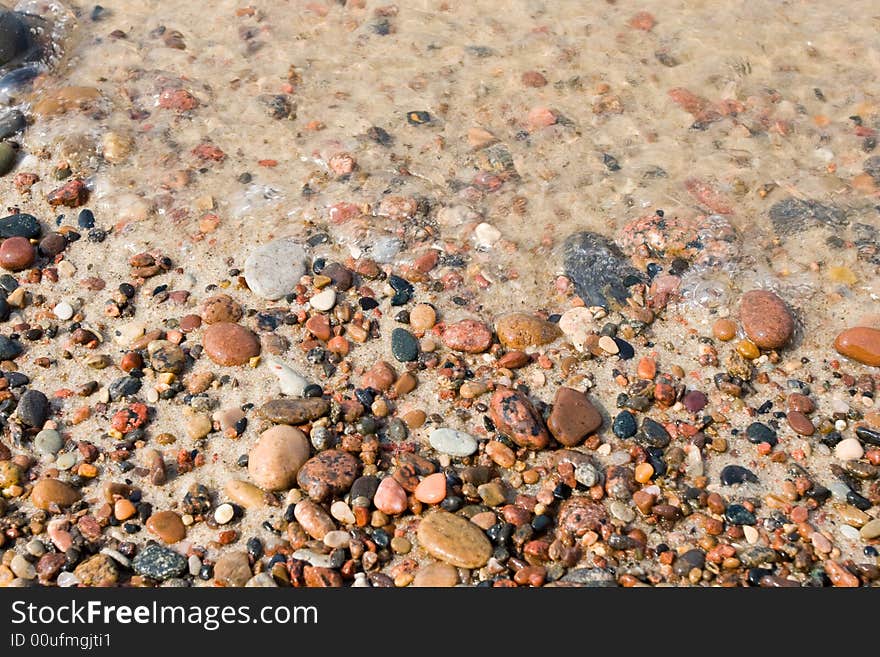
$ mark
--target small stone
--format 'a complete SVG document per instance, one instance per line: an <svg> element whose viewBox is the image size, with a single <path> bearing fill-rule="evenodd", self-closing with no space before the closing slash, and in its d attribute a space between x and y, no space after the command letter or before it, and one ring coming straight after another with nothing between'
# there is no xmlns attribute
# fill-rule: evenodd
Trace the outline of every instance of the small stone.
<svg viewBox="0 0 880 657"><path fill-rule="evenodd" d="M810 436L815 433L815 427L806 415L798 411L790 411L786 416L790 427L799 435Z"/></svg>
<svg viewBox="0 0 880 657"><path fill-rule="evenodd" d="M11 237L4 240L0 246L0 266L7 270L15 272L25 269L32 265L35 259L35 251L29 240L23 237Z"/></svg>
<svg viewBox="0 0 880 657"><path fill-rule="evenodd" d="M182 575L186 570L188 565L186 557L175 551L151 542L132 560L132 568L139 574L153 579L162 581Z"/></svg>
<svg viewBox="0 0 880 657"><path fill-rule="evenodd" d="M443 343L451 350L468 353L481 353L489 349L492 341L492 332L484 323L471 319L465 319L456 323L447 325L442 335Z"/></svg>
<svg viewBox="0 0 880 657"><path fill-rule="evenodd" d="M297 475L309 457L309 442L305 434L298 429L285 425L277 425L263 432L254 447L250 450L248 458L248 472L255 484L265 490L271 491L288 489L295 483Z"/></svg>
<svg viewBox="0 0 880 657"><path fill-rule="evenodd" d="M498 386L490 401L490 416L497 430L509 436L517 445L531 449L542 449L546 447L550 438L540 415L525 395L517 390L510 389L504 386Z"/></svg>
<svg viewBox="0 0 880 657"><path fill-rule="evenodd" d="M880 366L880 329L868 327L853 327L845 330L838 335L833 344L838 353L863 364L875 367Z"/></svg>
<svg viewBox="0 0 880 657"><path fill-rule="evenodd" d="M356 518L348 504L343 501L337 501L332 504L330 509L332 517L343 524L350 525L356 523Z"/></svg>
<svg viewBox="0 0 880 657"><path fill-rule="evenodd" d="M544 345L552 342L562 334L558 325L526 313L510 313L498 318L495 323L495 329L500 343L508 349L523 350L528 347Z"/></svg>
<svg viewBox="0 0 880 657"><path fill-rule="evenodd" d="M757 346L766 349L777 349L786 345L792 336L794 329L794 321L786 303L774 293L764 290L752 290L743 295L740 305L740 319L746 333Z"/></svg>
<svg viewBox="0 0 880 657"><path fill-rule="evenodd" d="M424 504L439 504L446 497L447 487L446 475L440 471L429 475L420 481L414 492L415 499Z"/></svg>
<svg viewBox="0 0 880 657"><path fill-rule="evenodd" d="M171 544L176 543L184 539L186 535L186 528L178 514L172 511L162 511L152 514L145 523L148 530L167 544Z"/></svg>
<svg viewBox="0 0 880 657"><path fill-rule="evenodd" d="M205 331L203 338L203 345L206 353L216 364L228 366L239 366L248 363L250 359L260 354L260 342L256 335L248 329L238 324L223 322L219 322L208 327Z"/></svg>
<svg viewBox="0 0 880 657"><path fill-rule="evenodd" d="M876 538L880 537L880 519L875 518L863 525L859 531L860 538L867 541L876 539Z"/></svg>
<svg viewBox="0 0 880 657"><path fill-rule="evenodd" d="M837 458L844 461L855 460L861 459L864 455L864 449L858 439L850 437L842 440L838 442L834 449L834 453Z"/></svg>
<svg viewBox="0 0 880 657"><path fill-rule="evenodd" d="M433 328L436 322L436 312L434 308L427 304L421 303L415 305L410 312L410 327L417 332L423 332Z"/></svg>
<svg viewBox="0 0 880 657"><path fill-rule="evenodd" d="M214 518L217 523L221 525L229 523L233 518L235 514L234 508L231 504L225 503L217 507L214 513Z"/></svg>
<svg viewBox="0 0 880 657"><path fill-rule="evenodd" d="M767 443L772 446L776 445L778 441L776 433L771 427L759 422L753 422L746 428L746 436L749 441L754 444Z"/></svg>
<svg viewBox="0 0 880 657"><path fill-rule="evenodd" d="M321 506L310 500L302 500L296 504L294 511L294 515L297 521L302 527L308 535L317 540L321 540L330 532L336 529L335 524L332 519Z"/></svg>
<svg viewBox="0 0 880 657"><path fill-rule="evenodd" d="M585 393L563 386L557 389L552 411L547 420L547 425L556 440L565 446L573 446L579 444L589 435L597 431L602 426L602 417Z"/></svg>
<svg viewBox="0 0 880 657"><path fill-rule="evenodd" d="M616 245L597 233L587 232L580 232L568 236L563 245L563 264L566 276L574 283L575 290L587 306L599 306L607 309L611 302L624 303L629 294L629 290L623 281L643 282L642 274L631 265L626 257Z"/></svg>
<svg viewBox="0 0 880 657"><path fill-rule="evenodd" d="M721 471L720 476L720 480L723 485L732 485L746 483L759 483L759 479L753 472L742 466L736 465L726 465Z"/></svg>
<svg viewBox="0 0 880 657"><path fill-rule="evenodd" d="M35 436L33 442L33 447L36 452L42 455L49 455L56 454L63 447L63 440L60 433L53 429L44 429Z"/></svg>
<svg viewBox="0 0 880 657"><path fill-rule="evenodd" d="M408 507L407 493L393 477L385 477L380 483L373 499L374 506L379 510L389 515L396 515L404 512Z"/></svg>
<svg viewBox="0 0 880 657"><path fill-rule="evenodd" d="M213 427L210 417L205 414L199 413L193 413L186 419L186 432L188 437L193 440L199 440L205 437L212 431Z"/></svg>
<svg viewBox="0 0 880 657"><path fill-rule="evenodd" d="M322 291L312 296L309 300L310 306L316 310L324 312L332 309L336 302L336 291L332 288L327 288Z"/></svg>
<svg viewBox="0 0 880 657"><path fill-rule="evenodd" d="M489 483L483 484L477 487L477 492L485 506L494 507L503 504L507 501L504 489L496 480Z"/></svg>
<svg viewBox="0 0 880 657"><path fill-rule="evenodd" d="M400 362L411 362L418 360L419 348L419 342L414 335L405 329L399 327L392 330L391 338L391 351L396 360Z"/></svg>
<svg viewBox="0 0 880 657"><path fill-rule="evenodd" d="M358 461L349 453L339 450L325 450L307 461L296 476L296 480L302 490L316 501L322 501L332 497L340 497L349 491L358 473Z"/></svg>
<svg viewBox="0 0 880 657"><path fill-rule="evenodd" d="M391 365L384 361L377 361L361 378L361 387L368 388L372 388L381 392L386 392L397 379L397 374L395 370Z"/></svg>
<svg viewBox="0 0 880 657"><path fill-rule="evenodd" d="M14 237L20 237L30 239L39 237L41 230L39 222L33 215L23 213L19 213L0 218L0 238L4 239Z"/></svg>
<svg viewBox="0 0 880 657"><path fill-rule="evenodd" d="M15 576L27 580L33 580L36 576L36 570L33 564L20 554L16 554L12 559L9 566Z"/></svg>
<svg viewBox="0 0 880 657"><path fill-rule="evenodd" d="M229 295L223 294L218 294L208 298L203 302L201 310L201 318L204 323L210 325L223 322L226 323L235 323L239 321L243 315L243 311L240 305L236 302Z"/></svg>
<svg viewBox="0 0 880 657"><path fill-rule="evenodd" d="M619 347L616 341L612 337L606 336L601 336L598 341L598 346L604 351L609 354L617 354L619 351Z"/></svg>
<svg viewBox="0 0 880 657"><path fill-rule="evenodd" d="M732 319L723 318L716 321L713 325L712 330L714 337L723 341L731 341L736 335L736 324Z"/></svg>
<svg viewBox="0 0 880 657"><path fill-rule="evenodd" d="M107 555L100 553L89 558L78 565L74 571L81 584L94 587L101 586L111 586L117 583L118 577L118 570L114 561Z"/></svg>
<svg viewBox="0 0 880 657"><path fill-rule="evenodd" d="M62 321L66 321L72 318L74 314L74 309L69 303L65 302L61 302L53 308L53 312L56 317L57 318Z"/></svg>
<svg viewBox="0 0 880 657"><path fill-rule="evenodd" d="M435 562L422 567L416 574L411 585L418 588L422 587L431 588L448 588L455 587L459 582L458 570L453 566L447 563Z"/></svg>
<svg viewBox="0 0 880 657"><path fill-rule="evenodd" d="M492 553L492 546L485 534L474 524L460 517L442 510L438 510L431 513L419 523L417 534L420 545L432 556L459 568L479 568L486 564Z"/></svg>
<svg viewBox="0 0 880 657"><path fill-rule="evenodd" d="M247 482L239 480L229 480L224 488L225 493L233 502L246 509L260 508L266 504L262 489Z"/></svg>
<svg viewBox="0 0 880 657"><path fill-rule="evenodd" d="M449 428L437 428L432 431L429 436L429 441L432 448L438 452L455 457L466 457L476 452L478 447L477 441L474 437L467 433Z"/></svg>
<svg viewBox="0 0 880 657"><path fill-rule="evenodd" d="M38 480L33 487L30 498L32 503L38 508L44 510L50 510L54 506L61 508L68 507L80 499L80 493L68 484L56 479L47 478Z"/></svg>
<svg viewBox="0 0 880 657"><path fill-rule="evenodd" d="M278 399L269 401L260 408L260 415L270 421L278 424L299 425L316 420L327 415L330 410L330 401L317 397L314 398L290 399Z"/></svg>
<svg viewBox="0 0 880 657"><path fill-rule="evenodd" d="M31 427L42 427L48 417L50 409L48 398L40 391L31 389L24 392L20 399L16 410L16 414L24 425Z"/></svg>
<svg viewBox="0 0 880 657"><path fill-rule="evenodd" d="M306 252L301 244L292 238L280 238L272 241L254 250L245 261L244 276L250 290L259 297L269 300L277 300L293 292L300 279L305 273Z"/></svg>
<svg viewBox="0 0 880 657"><path fill-rule="evenodd" d="M217 560L214 566L214 581L222 585L229 587L243 587L249 581L253 574L251 570L248 554L244 551L224 552Z"/></svg>
<svg viewBox="0 0 880 657"><path fill-rule="evenodd" d="M624 410L619 413L614 419L612 425L612 431L617 438L626 439L630 438L636 435L638 429L636 420L631 412Z"/></svg>

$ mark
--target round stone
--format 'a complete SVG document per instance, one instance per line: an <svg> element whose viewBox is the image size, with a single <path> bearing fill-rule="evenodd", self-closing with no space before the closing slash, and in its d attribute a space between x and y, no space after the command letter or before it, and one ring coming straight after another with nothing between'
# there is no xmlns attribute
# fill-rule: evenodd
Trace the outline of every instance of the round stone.
<svg viewBox="0 0 880 657"><path fill-rule="evenodd" d="M178 514L170 510L154 513L145 523L148 530L167 544L172 544L181 541L186 535L186 528Z"/></svg>
<svg viewBox="0 0 880 657"><path fill-rule="evenodd" d="M425 504L439 504L446 497L447 487L446 475L440 471L429 475L420 481L413 494L417 500Z"/></svg>
<svg viewBox="0 0 880 657"><path fill-rule="evenodd" d="M33 487L30 498L32 503L38 508L44 510L50 510L51 507L56 506L60 508L67 507L71 505L80 499L80 493L70 485L56 479L46 478L36 482Z"/></svg>
<svg viewBox="0 0 880 657"><path fill-rule="evenodd" d="M44 429L35 436L33 442L33 447L36 452L42 455L56 454L60 450L63 445L63 440L60 433L53 429Z"/></svg>
<svg viewBox="0 0 880 657"><path fill-rule="evenodd" d="M252 574L249 558L247 552L242 550L223 553L217 560L214 567L214 581L225 586L236 587L243 587L252 578Z"/></svg>
<svg viewBox="0 0 880 657"><path fill-rule="evenodd" d="M238 324L226 322L219 322L208 327L205 331L203 339L203 345L206 353L215 363L228 366L244 365L252 358L260 355L260 342L256 335L248 329Z"/></svg>
<svg viewBox="0 0 880 657"><path fill-rule="evenodd" d="M244 276L250 290L259 297L269 300L277 300L293 292L300 279L305 273L306 252L302 245L292 238L280 238L272 241L254 250L245 261Z"/></svg>
<svg viewBox="0 0 880 657"><path fill-rule="evenodd" d="M458 570L448 563L431 563L420 569L416 574L412 583L412 587L443 588L455 587L459 581Z"/></svg>
<svg viewBox="0 0 880 657"><path fill-rule="evenodd" d="M410 325L413 330L419 332L424 332L434 327L437 318L435 309L428 304L422 303L415 305L410 312Z"/></svg>
<svg viewBox="0 0 880 657"><path fill-rule="evenodd" d="M809 436L813 435L815 431L815 427L806 415L798 411L790 411L787 415L787 420L791 428L800 435Z"/></svg>
<svg viewBox="0 0 880 657"><path fill-rule="evenodd" d="M561 385L557 390L553 405L552 411L547 421L547 425L556 440L565 446L573 446L579 444L590 434L598 430L602 424L602 417L585 393Z"/></svg>
<svg viewBox="0 0 880 657"><path fill-rule="evenodd" d="M4 240L0 247L0 267L10 271L16 272L25 269L33 264L35 257L35 252L33 247L28 239L24 237L11 237Z"/></svg>
<svg viewBox="0 0 880 657"><path fill-rule="evenodd" d="M852 437L841 440L835 447L834 452L836 457L841 460L848 461L861 459L864 454L864 449L858 439Z"/></svg>
<svg viewBox="0 0 880 657"><path fill-rule="evenodd" d="M246 509L255 508L259 508L265 505L265 498L262 490L256 486L247 482L239 480L229 480L224 488L225 493L232 501Z"/></svg>
<svg viewBox="0 0 880 657"><path fill-rule="evenodd" d="M560 336L562 332L556 324L526 313L517 312L504 315L495 321L495 330L501 344L509 349L520 350L533 346L548 344Z"/></svg>
<svg viewBox="0 0 880 657"><path fill-rule="evenodd" d="M736 335L736 324L733 320L726 318L718 319L713 325L712 330L714 336L720 340L725 341L731 341Z"/></svg>
<svg viewBox="0 0 880 657"><path fill-rule="evenodd" d="M433 449L441 453L456 457L463 457L468 456L476 452L478 447L477 441L474 437L467 433L449 428L437 428L432 431L429 436L429 441Z"/></svg>
<svg viewBox="0 0 880 657"><path fill-rule="evenodd" d="M519 446L536 450L545 448L549 442L550 436L543 424L542 418L525 394L519 391L499 385L491 398L489 408L490 416L497 430L508 436Z"/></svg>
<svg viewBox="0 0 880 657"><path fill-rule="evenodd" d="M396 515L404 512L408 507L407 493L393 477L385 477L380 483L373 499L374 506L379 510L389 515Z"/></svg>
<svg viewBox="0 0 880 657"><path fill-rule="evenodd" d="M443 510L436 510L419 522L417 534L420 545L432 556L453 566L463 568L479 568L486 564L492 553L492 546L485 534L478 526L465 519Z"/></svg>
<svg viewBox="0 0 880 657"><path fill-rule="evenodd" d="M619 413L614 419L612 425L612 431L617 438L626 439L633 437L637 431L637 421L631 412L624 410Z"/></svg>
<svg viewBox="0 0 880 657"><path fill-rule="evenodd" d="M411 362L417 360L419 352L419 342L412 333L403 328L398 327L393 330L391 336L391 348L393 356L400 362Z"/></svg>
<svg viewBox="0 0 880 657"><path fill-rule="evenodd" d="M358 460L347 452L332 449L323 451L305 463L297 475L296 480L300 488L316 501L323 501L332 497L341 497L349 491L358 474Z"/></svg>
<svg viewBox="0 0 880 657"><path fill-rule="evenodd" d="M143 576L162 581L179 576L185 572L188 566L187 558L174 550L167 548L155 543L150 543L132 560L132 566L135 572Z"/></svg>
<svg viewBox="0 0 880 657"><path fill-rule="evenodd" d="M60 302L53 308L53 312L58 319L64 321L71 319L73 317L74 311L73 307L69 303L65 302Z"/></svg>
<svg viewBox="0 0 880 657"><path fill-rule="evenodd" d="M492 341L492 332L484 323L471 319L465 319L447 326L442 335L443 343L451 350L468 353L481 353L489 349Z"/></svg>
<svg viewBox="0 0 880 657"><path fill-rule="evenodd" d="M794 321L786 303L774 293L766 290L752 290L743 295L740 306L740 318L744 329L749 338L758 346L765 349L777 349L786 345L792 336L794 329Z"/></svg>
<svg viewBox="0 0 880 657"><path fill-rule="evenodd" d="M876 367L880 366L880 329L868 327L853 327L845 330L838 335L834 343L834 347L839 353L860 363Z"/></svg>
<svg viewBox="0 0 880 657"><path fill-rule="evenodd" d="M308 300L312 308L319 311L329 311L334 307L336 300L336 293L334 289L330 288L327 288L314 295Z"/></svg>
<svg viewBox="0 0 880 657"><path fill-rule="evenodd" d="M241 306L233 299L228 295L222 293L211 296L203 302L201 310L201 318L204 323L210 325L222 322L233 323L237 322L242 317L243 313Z"/></svg>
<svg viewBox="0 0 880 657"><path fill-rule="evenodd" d="M317 540L322 540L330 532L335 530L336 526L332 519L321 506L310 500L302 500L295 505L294 512L294 516L296 520L302 527L308 535Z"/></svg>
<svg viewBox="0 0 880 657"><path fill-rule="evenodd" d="M230 522L234 516L234 507L228 503L223 503L215 509L214 518L217 523L222 525Z"/></svg>
<svg viewBox="0 0 880 657"><path fill-rule="evenodd" d="M254 483L261 488L268 491L285 490L294 485L298 473L309 457L309 441L305 434L298 429L287 425L277 425L263 432L254 447L250 450L248 458L248 472Z"/></svg>
<svg viewBox="0 0 880 657"><path fill-rule="evenodd" d="M39 252L43 255L52 258L61 253L66 249L68 242L63 234L56 232L51 232L41 239L38 246Z"/></svg>

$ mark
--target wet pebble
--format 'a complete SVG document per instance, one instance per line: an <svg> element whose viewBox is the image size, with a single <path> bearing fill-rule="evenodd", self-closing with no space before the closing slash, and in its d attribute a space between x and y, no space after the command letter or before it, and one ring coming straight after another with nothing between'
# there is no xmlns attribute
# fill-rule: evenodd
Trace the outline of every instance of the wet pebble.
<svg viewBox="0 0 880 657"><path fill-rule="evenodd" d="M863 364L875 367L880 366L880 329L868 327L855 327L844 330L835 338L834 347L838 353Z"/></svg>
<svg viewBox="0 0 880 657"><path fill-rule="evenodd" d="M244 276L250 290L259 297L269 300L277 300L292 292L305 272L306 251L300 243L290 238L281 238L268 243L256 249L247 257L244 267Z"/></svg>
<svg viewBox="0 0 880 657"><path fill-rule="evenodd" d="M767 349L777 349L783 347L789 342L794 330L794 320L786 303L774 293L766 290L751 290L743 295L740 304L740 319L747 335L757 346Z"/></svg>
<svg viewBox="0 0 880 657"><path fill-rule="evenodd" d="M402 362L411 362L417 360L419 352L419 343L413 334L400 327L393 329L391 336L391 351L397 361Z"/></svg>
<svg viewBox="0 0 880 657"><path fill-rule="evenodd" d="M441 428L433 429L429 436L429 441L433 449L441 453L456 457L463 457L468 456L476 452L478 447L476 439L467 433L449 428Z"/></svg>
<svg viewBox="0 0 880 657"><path fill-rule="evenodd" d="M140 551L132 562L133 569L139 574L153 579L162 581L182 575L186 570L188 565L186 557L171 549L155 544L149 544Z"/></svg>
<svg viewBox="0 0 880 657"><path fill-rule="evenodd" d="M430 555L453 566L464 568L478 568L485 565L492 553L492 546L485 534L479 527L465 519L442 510L438 510L431 513L420 521L417 532L419 543Z"/></svg>
<svg viewBox="0 0 880 657"><path fill-rule="evenodd" d="M551 413L547 420L547 425L556 440L565 446L573 446L579 444L589 435L597 431L602 426L602 416L585 393L561 385L557 390Z"/></svg>

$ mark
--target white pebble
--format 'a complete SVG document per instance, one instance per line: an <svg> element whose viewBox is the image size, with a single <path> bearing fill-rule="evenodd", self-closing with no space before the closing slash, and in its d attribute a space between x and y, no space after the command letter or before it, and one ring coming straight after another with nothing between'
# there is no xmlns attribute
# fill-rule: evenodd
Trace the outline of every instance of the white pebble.
<svg viewBox="0 0 880 657"><path fill-rule="evenodd" d="M835 456L839 459L846 461L860 459L864 454L864 450L860 442L855 438L850 437L840 441L835 447Z"/></svg>
<svg viewBox="0 0 880 657"><path fill-rule="evenodd" d="M365 573L356 573L354 581L352 587L362 588L366 588L370 587L369 582Z"/></svg>
<svg viewBox="0 0 880 657"><path fill-rule="evenodd" d="M225 524L231 521L234 516L234 509L231 504L225 503L217 507L214 514L214 519L220 524Z"/></svg>
<svg viewBox="0 0 880 657"><path fill-rule="evenodd" d="M63 588L75 586L80 583L79 579L74 573L70 572L61 572L58 576L56 581L58 586Z"/></svg>
<svg viewBox="0 0 880 657"><path fill-rule="evenodd" d="M496 228L490 224L484 222L477 225L474 231L474 235L477 247L481 249L489 249L493 247L501 237L501 232Z"/></svg>
<svg viewBox="0 0 880 657"><path fill-rule="evenodd" d="M355 524L356 519L348 504L342 501L336 501L331 506L330 511L332 516L341 523L346 524Z"/></svg>
<svg viewBox="0 0 880 657"><path fill-rule="evenodd" d="M69 303L62 301L53 308L53 312L58 319L64 321L71 319L73 317L74 311L73 307Z"/></svg>
<svg viewBox="0 0 880 657"><path fill-rule="evenodd" d="M305 389L309 384L308 380L292 368L276 358L268 357L265 361L272 372L277 376L281 392L287 396L301 397Z"/></svg>
<svg viewBox="0 0 880 657"><path fill-rule="evenodd" d="M334 307L336 300L336 292L331 288L325 288L324 290L310 298L309 302L312 308L319 311L328 311Z"/></svg>
<svg viewBox="0 0 880 657"><path fill-rule="evenodd" d="M755 544L759 538L759 534L758 530L751 526L745 525L743 528L743 532L746 539L749 544Z"/></svg>
<svg viewBox="0 0 880 657"><path fill-rule="evenodd" d="M202 564L201 558L194 554L189 557L188 562L188 570L191 575L196 576L199 574Z"/></svg>
<svg viewBox="0 0 880 657"><path fill-rule="evenodd" d="M859 540L860 536L858 529L849 525L841 525L839 528L839 532L846 538L852 540Z"/></svg>
<svg viewBox="0 0 880 657"><path fill-rule="evenodd" d="M105 554L126 568L130 567L131 562L127 557L118 551L114 549L105 547L101 549L101 553Z"/></svg>
<svg viewBox="0 0 880 657"><path fill-rule="evenodd" d="M616 354L619 352L619 348L617 344L611 337L607 336L603 336L599 338L598 345L601 349L607 353L612 354Z"/></svg>
<svg viewBox="0 0 880 657"><path fill-rule="evenodd" d="M324 537L323 541L325 545L331 548L337 548L346 546L350 543L349 535L346 531L338 530L334 530L327 533Z"/></svg>
<svg viewBox="0 0 880 657"><path fill-rule="evenodd" d="M845 430L847 427L847 423L844 419L839 419L835 421L835 429L839 432Z"/></svg>

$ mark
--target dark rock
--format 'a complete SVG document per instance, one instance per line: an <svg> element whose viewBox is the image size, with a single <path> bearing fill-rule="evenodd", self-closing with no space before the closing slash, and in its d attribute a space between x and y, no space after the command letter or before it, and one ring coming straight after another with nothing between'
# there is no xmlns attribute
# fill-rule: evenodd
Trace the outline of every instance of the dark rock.
<svg viewBox="0 0 880 657"><path fill-rule="evenodd" d="M743 466L735 465L728 465L723 468L720 474L720 480L723 485L732 485L744 483L759 483L758 477L751 471Z"/></svg>
<svg viewBox="0 0 880 657"><path fill-rule="evenodd" d="M817 226L824 226L836 228L844 226L848 223L846 214L841 208L825 205L813 200L802 200L790 197L774 204L769 211L769 216L776 233L780 235L790 235Z"/></svg>
<svg viewBox="0 0 880 657"><path fill-rule="evenodd" d="M4 9L0 13L0 66L4 66L22 58L27 55L34 45L28 25L23 21L18 13Z"/></svg>
<svg viewBox="0 0 880 657"><path fill-rule="evenodd" d="M143 576L162 581L182 575L188 567L187 559L181 554L171 549L163 547L157 544L149 544L132 560L132 566L135 572Z"/></svg>
<svg viewBox="0 0 880 657"><path fill-rule="evenodd" d="M633 437L637 432L637 425L635 417L629 411L623 410L614 419L612 425L612 431L617 438L626 439Z"/></svg>
<svg viewBox="0 0 880 657"><path fill-rule="evenodd" d="M391 275L388 279L389 284L396 293L392 296L391 303L392 306L400 306L410 301L414 293L414 289L411 283L404 279L395 275Z"/></svg>
<svg viewBox="0 0 880 657"><path fill-rule="evenodd" d="M643 421L639 438L644 442L654 447L660 448L664 448L668 446L671 440L670 435L662 425L654 420L646 417Z"/></svg>
<svg viewBox="0 0 880 657"><path fill-rule="evenodd" d="M778 441L776 432L768 426L759 422L752 422L746 430L746 436L749 441L754 444L758 444L766 442L772 446L776 445Z"/></svg>
<svg viewBox="0 0 880 657"><path fill-rule="evenodd" d="M705 564L705 560L706 556L703 550L695 548L687 551L680 555L675 561L673 567L673 571L680 576L687 576L690 571L694 568L702 569Z"/></svg>
<svg viewBox="0 0 880 657"><path fill-rule="evenodd" d="M880 446L880 432L877 431L866 426L858 426L855 430L857 437L864 442L874 445Z"/></svg>
<svg viewBox="0 0 880 657"><path fill-rule="evenodd" d="M322 269L321 274L330 278L333 284L338 290L343 291L350 289L353 283L353 272L340 263L330 262Z"/></svg>
<svg viewBox="0 0 880 657"><path fill-rule="evenodd" d="M404 328L394 328L391 335L391 347L392 353L398 362L412 362L417 360L419 352L419 343L415 336Z"/></svg>
<svg viewBox="0 0 880 657"><path fill-rule="evenodd" d="M352 500L361 497L372 500L378 488L379 482L378 478L369 474L368 476L362 476L355 480L351 488L350 497Z"/></svg>
<svg viewBox="0 0 880 657"><path fill-rule="evenodd" d="M41 428L50 414L50 408L49 401L45 394L37 390L28 390L22 394L18 403L16 414L26 426Z"/></svg>
<svg viewBox="0 0 880 657"><path fill-rule="evenodd" d="M728 523L735 525L755 525L757 521L755 515L747 509L743 505L734 503L727 506L724 514Z"/></svg>
<svg viewBox="0 0 880 657"><path fill-rule="evenodd" d="M570 571L559 580L561 582L574 584L587 587L617 587L618 585L613 573L605 569L599 568L577 568Z"/></svg>
<svg viewBox="0 0 880 657"><path fill-rule="evenodd" d="M109 396L112 401L116 401L122 398L131 396L137 393L142 388L142 383L140 379L132 376L126 376L114 380L108 387Z"/></svg>
<svg viewBox="0 0 880 657"><path fill-rule="evenodd" d="M0 336L0 361L7 360L11 360L18 356L22 351L21 345L17 342L5 336Z"/></svg>
<svg viewBox="0 0 880 657"><path fill-rule="evenodd" d="M623 304L630 293L623 281L629 277L637 281L644 280L640 272L634 268L617 246L602 236L592 232L579 232L568 237L563 244L563 263L566 276L574 282L575 290L588 306L601 306L607 308L612 301Z"/></svg>
<svg viewBox="0 0 880 657"><path fill-rule="evenodd" d="M38 237L41 231L40 225L37 219L32 215L23 213L19 213L0 218L0 238L19 237L24 237L30 239Z"/></svg>
<svg viewBox="0 0 880 657"><path fill-rule="evenodd" d="M11 110L0 117L0 139L5 139L19 132L25 128L27 124L24 114L17 110Z"/></svg>
<svg viewBox="0 0 880 657"><path fill-rule="evenodd" d="M751 546L740 551L738 555L739 560L747 567L752 568L759 566L764 563L775 563L778 558L776 551L769 547L757 546Z"/></svg>

